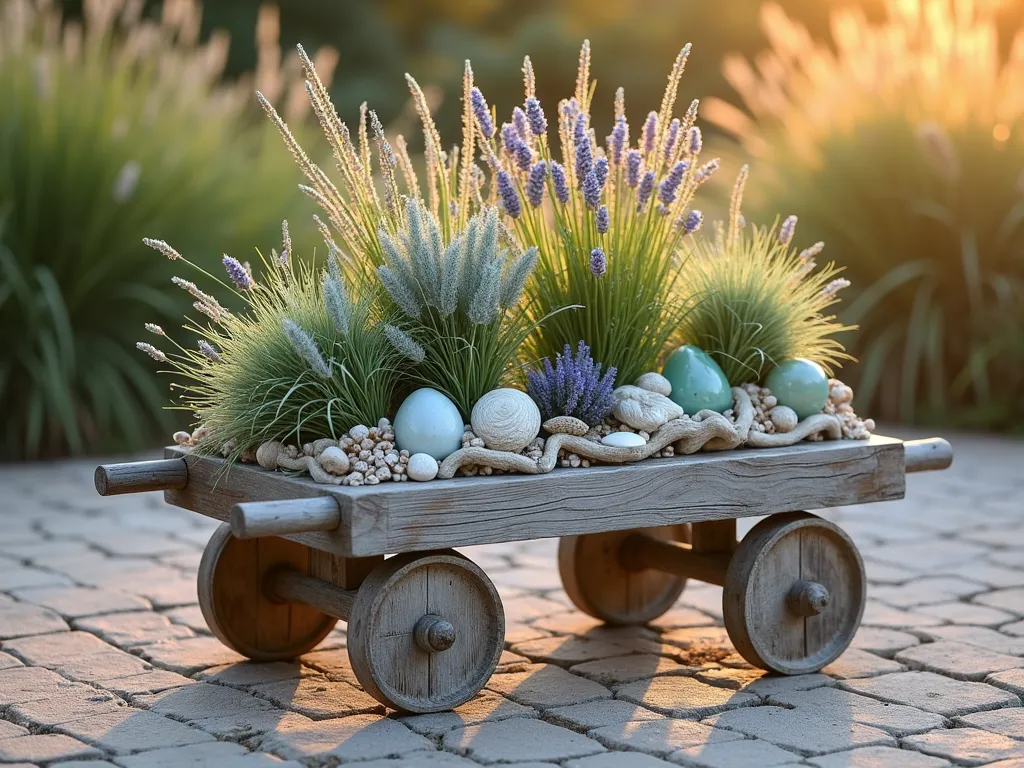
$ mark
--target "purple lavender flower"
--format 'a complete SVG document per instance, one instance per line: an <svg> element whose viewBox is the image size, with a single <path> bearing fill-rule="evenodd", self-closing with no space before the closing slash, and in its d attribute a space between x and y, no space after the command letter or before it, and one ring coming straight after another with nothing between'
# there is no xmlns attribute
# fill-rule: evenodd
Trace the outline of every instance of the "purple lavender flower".
<svg viewBox="0 0 1024 768"><path fill-rule="evenodd" d="M649 199L654 189L655 175L653 171L647 171L644 175L637 190L638 210L643 208Z"/></svg>
<svg viewBox="0 0 1024 768"><path fill-rule="evenodd" d="M596 227L599 234L604 234L608 232L610 221L609 212L606 205L601 205L598 209L595 218Z"/></svg>
<svg viewBox="0 0 1024 768"><path fill-rule="evenodd" d="M612 366L601 376L602 365L592 360L589 347L580 340L574 357L571 346L565 345L563 353L556 355L554 365L550 359L545 359L542 367L528 372L527 392L537 404L544 419L562 415L577 417L592 427L598 425L610 414L615 402L613 391L616 369Z"/></svg>
<svg viewBox="0 0 1024 768"><path fill-rule="evenodd" d="M492 138L495 132L495 126L485 99L479 88L473 87L470 93L472 109L484 137L488 139Z"/></svg>
<svg viewBox="0 0 1024 768"><path fill-rule="evenodd" d="M631 149L627 153L626 163L627 169L627 184L632 188L636 188L639 182L640 176L640 171L642 160L642 156L639 150Z"/></svg>
<svg viewBox="0 0 1024 768"><path fill-rule="evenodd" d="M531 167L526 188L526 196L528 200L533 207L538 207L542 204L546 175L547 177L547 164L544 160L540 160Z"/></svg>
<svg viewBox="0 0 1024 768"><path fill-rule="evenodd" d="M657 131L658 119L657 112L651 111L646 120L643 129L644 154L649 154L654 151L654 145Z"/></svg>
<svg viewBox="0 0 1024 768"><path fill-rule="evenodd" d="M574 132L573 134L574 142L578 144L587 138L586 115L577 112L574 123Z"/></svg>
<svg viewBox="0 0 1024 768"><path fill-rule="evenodd" d="M701 184L708 180L719 168L720 162L718 158L714 158L703 165L695 172L694 179L697 184Z"/></svg>
<svg viewBox="0 0 1024 768"><path fill-rule="evenodd" d="M660 182L658 192L659 200L665 205L670 205L675 199L678 188L689 165L687 161L679 161L673 167L667 177Z"/></svg>
<svg viewBox="0 0 1024 768"><path fill-rule="evenodd" d="M223 359L215 348L210 343L205 340L199 340L198 345L200 350L203 355L212 362L218 363L222 363Z"/></svg>
<svg viewBox="0 0 1024 768"><path fill-rule="evenodd" d="M581 189L585 179L593 167L592 149L590 139L585 127L585 116L581 114L577 118L575 132L575 162L578 184Z"/></svg>
<svg viewBox="0 0 1024 768"><path fill-rule="evenodd" d="M519 141L515 148L514 157L519 167L522 171L527 173L531 170L531 166L533 158L533 153L529 146L523 141Z"/></svg>
<svg viewBox="0 0 1024 768"><path fill-rule="evenodd" d="M554 186L555 195L562 204L567 203L569 196L569 191L565 173L563 166L556 161L551 161L550 169Z"/></svg>
<svg viewBox="0 0 1024 768"><path fill-rule="evenodd" d="M689 154L694 155L699 153L702 148L702 136L700 128L697 126L692 126L689 131L688 144L688 148Z"/></svg>
<svg viewBox="0 0 1024 768"><path fill-rule="evenodd" d="M241 290L249 290L254 286L254 282L252 278L241 263L236 259L227 255L223 255L222 262L228 275L237 288Z"/></svg>
<svg viewBox="0 0 1024 768"><path fill-rule="evenodd" d="M698 210L691 210L686 217L683 223L683 229L688 234L692 234L698 230L702 224L703 220L703 213Z"/></svg>
<svg viewBox="0 0 1024 768"><path fill-rule="evenodd" d="M681 125L680 120L676 117L670 124L666 137L666 141L664 149L664 157L667 162L670 159L673 153L680 129Z"/></svg>
<svg viewBox="0 0 1024 768"><path fill-rule="evenodd" d="M629 140L629 128L625 115L620 115L617 119L611 135L612 160L616 166L622 163L624 149L628 146Z"/></svg>
<svg viewBox="0 0 1024 768"><path fill-rule="evenodd" d="M594 171L602 190L608 178L609 170L609 165L607 157L599 157L594 164Z"/></svg>
<svg viewBox="0 0 1024 768"><path fill-rule="evenodd" d="M598 247L591 251L589 262L589 268L593 276L597 278L603 277L607 271L607 258L602 248Z"/></svg>
<svg viewBox="0 0 1024 768"><path fill-rule="evenodd" d="M512 123L503 123L500 133L503 147L510 155L514 154L515 148L520 141L516 128Z"/></svg>
<svg viewBox="0 0 1024 768"><path fill-rule="evenodd" d="M524 111L519 107L515 107L513 111L513 124L521 140L526 141L530 135L527 117Z"/></svg>
<svg viewBox="0 0 1024 768"><path fill-rule="evenodd" d="M504 169L498 171L497 178L497 190L505 212L516 220L522 213L521 203L511 177Z"/></svg>
<svg viewBox="0 0 1024 768"><path fill-rule="evenodd" d="M525 103L525 110L531 131L536 136L540 136L546 134L547 130L547 122L541 105L539 101L536 97L529 97Z"/></svg>
<svg viewBox="0 0 1024 768"><path fill-rule="evenodd" d="M789 215L784 221L777 235L778 242L784 246L788 246L792 240L794 235L797 222L797 217L794 215Z"/></svg>
<svg viewBox="0 0 1024 768"><path fill-rule="evenodd" d="M585 177L582 184L582 190L584 201L589 209L594 210L599 206L602 190L602 186L596 170L592 169Z"/></svg>

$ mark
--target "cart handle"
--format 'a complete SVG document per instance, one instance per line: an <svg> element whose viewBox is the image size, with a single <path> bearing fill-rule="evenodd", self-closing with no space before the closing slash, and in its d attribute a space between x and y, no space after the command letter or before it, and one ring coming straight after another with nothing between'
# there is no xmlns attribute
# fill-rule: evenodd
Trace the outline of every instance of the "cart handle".
<svg viewBox="0 0 1024 768"><path fill-rule="evenodd" d="M95 488L101 496L105 496L163 490L184 489L188 482L188 468L186 462L180 458L102 465L95 470L94 477Z"/></svg>
<svg viewBox="0 0 1024 768"><path fill-rule="evenodd" d="M300 533L335 530L342 520L338 504L332 496L270 501L238 503L232 507L229 518L232 534L238 539L249 539L270 536L282 536Z"/></svg>
<svg viewBox="0 0 1024 768"><path fill-rule="evenodd" d="M948 468L953 462L953 449L949 442L941 438L927 438L904 442L905 456L905 471L908 473L912 472L942 470Z"/></svg>

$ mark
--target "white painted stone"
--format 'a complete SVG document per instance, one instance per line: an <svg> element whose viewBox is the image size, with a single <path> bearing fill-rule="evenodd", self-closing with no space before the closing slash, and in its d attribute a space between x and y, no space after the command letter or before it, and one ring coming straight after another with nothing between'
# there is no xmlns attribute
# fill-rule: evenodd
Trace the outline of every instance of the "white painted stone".
<svg viewBox="0 0 1024 768"><path fill-rule="evenodd" d="M638 434L627 432L613 432L602 437L601 441L603 444L615 447L638 447L646 444L646 440Z"/></svg>
<svg viewBox="0 0 1024 768"><path fill-rule="evenodd" d="M436 477L439 467L437 460L428 454L424 453L418 453L412 455L409 459L406 471L410 479L416 481L428 481L432 480Z"/></svg>

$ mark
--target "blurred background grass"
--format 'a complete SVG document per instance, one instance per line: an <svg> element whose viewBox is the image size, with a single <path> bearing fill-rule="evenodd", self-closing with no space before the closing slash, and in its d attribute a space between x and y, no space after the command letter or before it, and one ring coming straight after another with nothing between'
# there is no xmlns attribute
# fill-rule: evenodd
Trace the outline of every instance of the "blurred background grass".
<svg viewBox="0 0 1024 768"><path fill-rule="evenodd" d="M852 350L863 360L840 374L859 391L858 412L882 418L1009 430L1024 422L1020 393L1024 382L1024 244L1015 213L1023 203L1024 137L1010 98L959 123L940 109L904 109L899 101L870 105L871 93L829 92L828 107L836 114L825 130L798 138L815 149L801 154L790 129L823 103L805 95L823 83L792 73L796 56L765 31L760 0L418 0L353 1L287 0L277 17L257 0L209 0L195 22L185 0L114 2L68 0L53 3L73 22L89 21L104 7L123 7L143 20L107 27L103 44L69 59L68 42L44 23L14 47L11 20L0 21L0 267L0 407L5 415L0 458L12 459L127 450L164 442L174 419L160 407L169 401L166 384L132 348L144 320L174 324L184 301L167 283L171 267L140 245L143 235L163 238L207 267L226 252L244 260L276 243L282 217L291 219L297 249L316 246L307 224L314 208L297 193L295 165L256 109L251 90L259 84L301 133L303 96L289 51L300 41L325 64L338 52L332 94L344 121L354 121L363 100L377 110L389 131L417 135L402 75L411 71L430 91L442 136L457 137L462 61L471 57L477 82L502 115L522 100L521 61L529 53L538 73L538 96L549 106L571 90L580 40L592 40L598 86L598 136L609 131L614 87L624 86L631 115L657 107L665 72L684 41L695 44L681 97L716 98L753 121L760 144L704 123L709 143L728 160L721 176L730 180L742 161L753 161L749 213L760 222L791 213L800 216L800 239L826 238L829 257L848 267L847 317L865 326ZM886 0L784 0L780 12L807 31L802 46L835 51L835 13L855 8L868 26L885 24L891 13ZM1012 42L1024 19L1024 0L957 0L956 5L991 20L996 64L1024 72ZM789 97L775 117L758 116L722 70L729 55L745 60ZM953 224L931 225L905 190L932 191L941 187ZM952 146L963 173L937 181L934 160L921 147ZM976 291L964 255L965 231L975 232ZM148 18L157 26L146 46L137 46L138 28ZM917 0L891 0L892 8L919 9ZM947 143L927 145L931 123ZM0 0L4 14L26 1ZM872 107L852 109L854 97Z"/></svg>

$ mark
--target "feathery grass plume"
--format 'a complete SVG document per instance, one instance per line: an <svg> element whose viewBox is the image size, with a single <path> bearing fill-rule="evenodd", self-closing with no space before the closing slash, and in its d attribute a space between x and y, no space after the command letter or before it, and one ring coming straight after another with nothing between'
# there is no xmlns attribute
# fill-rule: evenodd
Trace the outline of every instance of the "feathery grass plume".
<svg viewBox="0 0 1024 768"><path fill-rule="evenodd" d="M535 247L515 256L500 243L498 214L494 208L487 208L470 219L465 229L444 246L438 221L422 201L408 200L405 213L406 227L393 238L382 230L379 235L386 263L378 268L384 288L403 313L386 332L393 346L413 363L410 374L417 383L443 391L467 418L478 399L514 373L520 348L534 325L519 307L523 289L536 262Z"/></svg>
<svg viewBox="0 0 1024 768"><path fill-rule="evenodd" d="M66 455L129 453L147 449L185 423L177 414L162 410L168 394L152 365L130 349L144 320L167 326L193 303L167 282L181 265L178 252L160 240L152 243L163 255L157 259L139 241L156 231L186 252L204 254L198 260L205 269L223 275L215 257L222 250L235 253L274 241L275 218L300 206L292 186L295 169L254 107L251 82L276 79L275 95L285 101L296 84L277 59L276 32L262 30L256 72L223 78L230 45L225 31L214 28L198 34L203 6L197 1L166 3L167 14L144 13L136 0L67 3L36 0L0 0L0 296L0 413L0 461L50 459ZM296 115L296 131L305 127Z"/></svg>
<svg viewBox="0 0 1024 768"><path fill-rule="evenodd" d="M789 247L797 224L792 216L782 226L789 229L784 238L779 225L769 228L739 226L742 187L747 175L742 171L737 180L728 228L716 242L704 240L684 268L683 277L696 291L696 303L680 324L678 340L702 348L716 360L733 386L759 381L776 364L799 356L819 362L830 374L849 357L834 334L853 329L838 322L827 310L838 302L835 294L849 282L836 276L839 271L832 263L817 270L805 254Z"/></svg>
<svg viewBox="0 0 1024 768"><path fill-rule="evenodd" d="M832 39L817 41L774 2L762 6L762 23L773 48L750 61L730 55L723 70L739 94L739 108L719 102L709 105L708 116L735 137L734 151L751 157L758 170L749 187L749 205L760 217L780 209L799 214L801 232L846 255L847 275L853 282L839 317L861 329L850 350L861 362L844 370L844 379L856 389L858 406L884 419L1003 429L1019 411L1024 365L1020 356L978 353L1000 347L996 334L1024 335L1024 315L1016 311L1016 298L1024 293L1024 205L1019 177L1024 163L1024 29L1007 27L991 10L999 4L885 0L888 19L870 19L858 7L838 7L831 11Z"/></svg>
<svg viewBox="0 0 1024 768"><path fill-rule="evenodd" d="M558 104L558 150L542 131L532 144L532 167L503 158L491 169L508 225L521 241L539 246L539 258L527 290L535 300L530 311L538 326L527 347L527 358L555 357L565 346L585 339L599 362L617 367L623 380L631 380L656 366L664 348L690 304L685 286L677 278L685 255L687 230L676 222L685 221L702 167L708 176L713 170L699 163L700 140L690 134L696 117L696 102L678 119L672 113L689 46L682 49L671 71L660 111L649 114L636 144L631 146L624 94L619 88L614 99L615 118L606 153L595 144L591 120L590 45L585 42L581 50L574 96ZM527 92L527 115L541 107L534 94ZM495 140L480 140L496 159L501 157ZM555 312L570 305L582 307L571 311ZM650 201L657 189L659 194L658 206Z"/></svg>
<svg viewBox="0 0 1024 768"><path fill-rule="evenodd" d="M357 424L374 424L389 412L400 375L401 360L374 305L373 289L350 292L333 255L326 269L317 269L310 260L262 258L262 278L242 293L243 309L223 316L219 324L203 324L189 318L185 327L198 338L198 350L177 345L176 352L166 354L143 342L137 348L161 362L171 363L178 408L192 412L197 423L209 428L214 438L198 447L201 451L216 451L227 442L234 444L232 459L272 438L302 443L322 437L338 437ZM194 287L213 301L217 299Z"/></svg>

